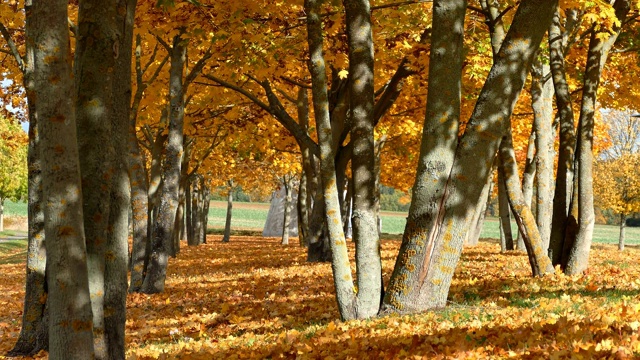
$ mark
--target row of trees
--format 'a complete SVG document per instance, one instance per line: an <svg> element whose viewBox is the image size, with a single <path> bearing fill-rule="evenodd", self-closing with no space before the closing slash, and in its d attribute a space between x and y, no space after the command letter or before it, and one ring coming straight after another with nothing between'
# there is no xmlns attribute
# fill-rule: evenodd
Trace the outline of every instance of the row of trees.
<svg viewBox="0 0 640 360"><path fill-rule="evenodd" d="M48 344L51 358L124 358L125 291L163 292L169 257L177 255L185 216L190 245L204 242L202 219L207 212L207 195L210 184L267 184L301 173L298 207L302 240L308 247L309 261L331 261L341 319L368 318L379 314L417 312L445 306L451 280L464 243L475 243L481 222L495 164L504 209L512 209L535 276L552 273L555 264L571 275L586 270L593 227L593 147L597 148L596 101L607 56L617 42L632 49L636 11L627 0L608 3L564 2L561 10L555 0L492 1L436 0L432 5L419 1L372 4L367 0L345 0L343 4L311 0L284 6L278 3L261 6L252 1L203 3L123 0L104 2L81 0L77 8L62 1L3 4L0 13L6 52L14 61L5 70L15 80L6 95L25 99L29 123L29 251L23 331L13 354L36 352ZM412 200L400 252L389 284L383 288L378 230L379 182L412 190ZM351 273L344 231L350 202L356 251L356 277ZM133 213L133 242L130 285L127 281L127 216L130 205ZM529 153L534 166L525 167L525 183L521 185L517 159ZM559 129L558 165L554 181L553 126ZM618 59L618 66L629 67L636 53ZM537 214L529 208L535 178ZM602 83L615 90L619 79L611 75ZM533 109L528 122L519 118ZM526 84L530 91L517 102ZM425 116L422 128L414 119Z"/></svg>

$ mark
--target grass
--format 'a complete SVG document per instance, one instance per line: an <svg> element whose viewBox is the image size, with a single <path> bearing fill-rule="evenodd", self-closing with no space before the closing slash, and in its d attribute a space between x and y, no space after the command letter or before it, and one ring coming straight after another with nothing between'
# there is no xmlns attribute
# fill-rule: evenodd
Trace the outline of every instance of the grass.
<svg viewBox="0 0 640 360"><path fill-rule="evenodd" d="M234 203L232 226L233 231L243 231L248 230L261 231L265 223L269 207L269 203ZM383 211L381 215L382 219L382 232L393 235L402 234L405 226L407 214L402 212L391 212ZM224 228L226 216L226 201L212 201L209 212L209 224L210 233L217 233ZM595 224L593 242L614 244L618 242L619 230L618 226L612 225L603 225ZM481 235L482 238L500 238L498 218L486 218ZM27 203L15 203L8 201L5 204L5 215L10 216L27 216ZM634 245L640 244L640 228L627 226L625 244ZM515 222L512 222L512 230L515 235L517 228Z"/></svg>
<svg viewBox="0 0 640 360"><path fill-rule="evenodd" d="M23 262L25 258L26 254L27 241L23 239L18 240L12 240L0 241L0 265L9 264L17 264Z"/></svg>

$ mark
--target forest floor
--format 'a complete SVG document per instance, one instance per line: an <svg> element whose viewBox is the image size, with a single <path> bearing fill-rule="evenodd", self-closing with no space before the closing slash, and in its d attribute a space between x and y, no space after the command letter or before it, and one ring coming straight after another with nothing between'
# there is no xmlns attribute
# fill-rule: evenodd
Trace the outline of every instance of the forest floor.
<svg viewBox="0 0 640 360"><path fill-rule="evenodd" d="M614 245L594 244L588 274L580 276L565 276L560 274L532 279L526 255L518 252L501 253L495 241L485 240L475 247L465 249L452 284L448 305L445 309L418 315L394 316L362 321L341 322L336 308L330 264L307 263L305 250L297 245L297 239L291 239L292 245L281 246L278 239L236 236L228 243L220 243L220 236L208 236L208 243L197 247L184 246L178 257L170 261L165 293L155 295L129 294L126 336L128 359L190 359L283 358L340 359L344 358L389 359L410 357L441 358L628 358L640 356L640 247L630 246L623 252L618 252ZM24 257L14 255L22 249L5 249L0 259L0 359L10 349L19 334L24 290ZM386 240L381 243L385 281L389 279L399 245L398 240Z"/></svg>

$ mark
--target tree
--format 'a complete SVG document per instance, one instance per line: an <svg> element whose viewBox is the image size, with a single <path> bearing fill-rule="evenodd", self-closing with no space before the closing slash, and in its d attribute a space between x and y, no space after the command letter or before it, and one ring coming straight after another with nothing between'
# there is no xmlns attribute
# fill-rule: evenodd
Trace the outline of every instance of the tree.
<svg viewBox="0 0 640 360"><path fill-rule="evenodd" d="M91 302L89 292L82 206L82 194L75 126L74 85L71 66L71 54L68 24L67 1L38 1L27 3L25 11L33 15L26 23L27 38L34 43L34 89L37 102L35 108L39 117L38 129L41 136L41 155L43 166L43 199L45 218L45 235L47 239L47 280L49 293L48 302L50 312L49 345L49 355L51 359L87 359L93 357L93 342Z"/></svg>

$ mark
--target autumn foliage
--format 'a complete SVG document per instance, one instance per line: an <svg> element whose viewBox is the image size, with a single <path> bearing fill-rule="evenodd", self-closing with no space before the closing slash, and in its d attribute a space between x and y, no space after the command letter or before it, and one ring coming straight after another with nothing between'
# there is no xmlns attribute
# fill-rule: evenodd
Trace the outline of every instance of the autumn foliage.
<svg viewBox="0 0 640 360"><path fill-rule="evenodd" d="M307 358L400 358L412 355L430 358L583 358L604 357L627 358L640 355L640 267L636 264L640 249L631 246L623 254L610 245L595 245L588 275L571 277L559 274L542 278L531 278L526 254L517 252L500 253L498 244L482 240L479 246L466 249L455 275L447 309L418 315L386 317L363 321L339 322L329 264L306 263L304 249L297 246L281 246L278 238L233 237L230 243L221 243L218 236L209 236L208 244L183 249L180 256L169 268L166 293L156 295L130 294L127 300L127 359L162 359ZM19 334L23 294L23 264L14 253L0 258L0 270L5 280L0 285L0 354L6 354ZM385 240L382 251L384 274L388 280L399 244L397 240ZM35 358L46 358L45 352Z"/></svg>

